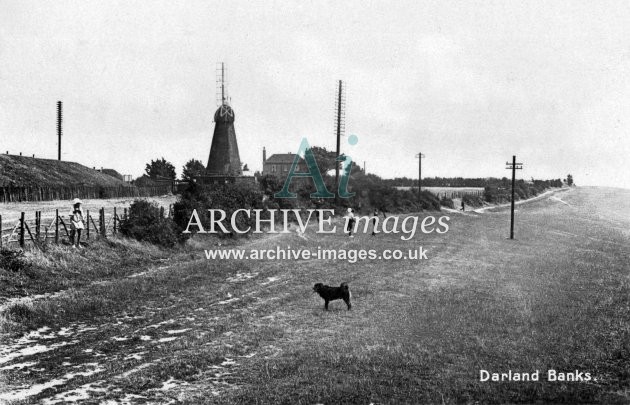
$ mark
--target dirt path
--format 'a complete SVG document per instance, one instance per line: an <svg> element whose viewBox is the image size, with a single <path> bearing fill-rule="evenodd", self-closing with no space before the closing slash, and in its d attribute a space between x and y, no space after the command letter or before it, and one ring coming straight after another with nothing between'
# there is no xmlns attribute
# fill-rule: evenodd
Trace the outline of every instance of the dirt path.
<svg viewBox="0 0 630 405"><path fill-rule="evenodd" d="M534 197L528 199L515 201L515 206L516 206L536 201L543 199L554 194L559 193L570 192L572 189L562 188L560 189L555 189L549 190ZM502 204L497 205L478 208L473 210L474 212L478 213L482 213L486 211L503 208L510 207L512 203L508 203Z"/></svg>
<svg viewBox="0 0 630 405"><path fill-rule="evenodd" d="M478 208L470 208L466 211L462 211L458 209L453 209L445 207L441 207L443 211L456 214L475 217L475 214L481 214L487 211L497 210L511 206L510 202L505 204L489 205ZM534 197L528 199L515 201L515 206L541 200L549 196L551 196L557 193L570 192L571 189L564 188L558 189L549 190ZM462 205L460 199L453 199L455 207ZM566 205L567 203L556 197L549 197Z"/></svg>
<svg viewBox="0 0 630 405"><path fill-rule="evenodd" d="M187 370L179 370L178 359L172 357L172 349L192 340L202 339L204 343L193 350L180 350L178 356L197 357L203 350L210 360L204 378L215 386L210 392L217 396L234 386L233 370L239 367L240 360L263 355L273 355L276 349L269 347L254 352L242 347L237 350L232 347L239 340L231 320L242 311L253 314L265 309L282 295L283 277L274 273L274 265L256 266L256 270L229 272L214 278L217 288L213 291L196 291L186 294L170 292L167 300L150 300L107 319L96 319L70 323L62 327L46 326L5 344L0 351L0 371L6 384L0 391L0 401L32 401L35 397L45 405L93 399L108 393L107 405L149 400L164 403L174 403L189 397L189 384L173 375ZM145 383L142 395L129 392L129 385L149 374L160 373L159 369L169 369L170 376L151 382L148 388ZM157 267L129 277L135 279L167 277L170 271L181 271L181 263ZM281 239L295 242L296 234L281 234L268 237L276 243ZM189 262L187 267L203 267L205 263ZM55 296L62 297L77 292L65 291ZM253 245L269 242L258 240ZM7 382L7 373L14 374ZM43 382L34 384L28 382L34 380ZM44 296L39 299L49 299L55 297ZM103 288L104 283L92 287ZM55 395L42 395L48 391Z"/></svg>

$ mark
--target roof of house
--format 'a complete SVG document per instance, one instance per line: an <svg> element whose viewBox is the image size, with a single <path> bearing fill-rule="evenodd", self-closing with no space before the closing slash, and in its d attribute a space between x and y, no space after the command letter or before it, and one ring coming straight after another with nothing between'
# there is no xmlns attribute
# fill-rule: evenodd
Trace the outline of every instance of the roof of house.
<svg viewBox="0 0 630 405"><path fill-rule="evenodd" d="M265 162L266 163L293 163L294 160L296 155L291 153L286 153L288 154L275 154L270 156Z"/></svg>

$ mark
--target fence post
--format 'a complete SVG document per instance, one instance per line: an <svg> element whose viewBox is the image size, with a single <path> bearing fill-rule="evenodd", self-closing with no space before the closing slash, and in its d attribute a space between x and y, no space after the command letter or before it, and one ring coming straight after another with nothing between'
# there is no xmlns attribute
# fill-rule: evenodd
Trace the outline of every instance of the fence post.
<svg viewBox="0 0 630 405"><path fill-rule="evenodd" d="M35 235L37 240L39 240L40 236L40 227L41 211L36 211L35 231Z"/></svg>
<svg viewBox="0 0 630 405"><path fill-rule="evenodd" d="M86 230L86 240L89 240L90 236L90 214L89 210L86 210L86 225L87 223Z"/></svg>
<svg viewBox="0 0 630 405"><path fill-rule="evenodd" d="M0 248L2 248L2 215L0 215Z"/></svg>
<svg viewBox="0 0 630 405"><path fill-rule="evenodd" d="M126 220L128 219L128 209L126 208L124 208L124 212L123 219Z"/></svg>
<svg viewBox="0 0 630 405"><path fill-rule="evenodd" d="M55 218L55 244L58 244L59 240L59 211L60 210L56 209Z"/></svg>
<svg viewBox="0 0 630 405"><path fill-rule="evenodd" d="M105 211L103 206L101 209L101 225L100 230L101 236L106 237L106 232Z"/></svg>
<svg viewBox="0 0 630 405"><path fill-rule="evenodd" d="M25 231L24 227L25 223L25 213L23 212L21 212L20 223L20 236L19 243L21 248L24 248L24 235Z"/></svg>
<svg viewBox="0 0 630 405"><path fill-rule="evenodd" d="M164 207L162 206L160 206L160 217L163 218L164 218Z"/></svg>
<svg viewBox="0 0 630 405"><path fill-rule="evenodd" d="M116 234L117 232L117 216L116 207L114 207L113 225L113 234Z"/></svg>

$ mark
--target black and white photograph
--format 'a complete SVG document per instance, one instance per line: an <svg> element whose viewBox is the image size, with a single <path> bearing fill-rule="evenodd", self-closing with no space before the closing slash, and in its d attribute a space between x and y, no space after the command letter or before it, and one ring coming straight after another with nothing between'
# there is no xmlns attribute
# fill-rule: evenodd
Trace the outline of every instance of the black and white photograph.
<svg viewBox="0 0 630 405"><path fill-rule="evenodd" d="M368 404L630 404L630 124L630 2L608 0L508 1L242 1L0 0L0 404L190 404Z"/></svg>

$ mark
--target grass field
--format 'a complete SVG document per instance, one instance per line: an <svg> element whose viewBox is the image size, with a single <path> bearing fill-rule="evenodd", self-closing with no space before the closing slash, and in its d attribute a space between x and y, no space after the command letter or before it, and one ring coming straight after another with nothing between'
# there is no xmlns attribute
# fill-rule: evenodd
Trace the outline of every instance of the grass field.
<svg viewBox="0 0 630 405"><path fill-rule="evenodd" d="M72 207L72 200L63 201L56 200L54 201L33 201L27 202L5 203L0 205L0 210L5 227L19 220L22 211L24 212L27 220L34 218L36 211L42 211L42 218L54 218L55 210L59 209L61 215L67 216ZM113 212L114 206L118 209L128 208L135 198L113 198L111 199L87 199L83 200L83 209L91 211L95 213L101 208L105 208L108 214ZM176 196L170 195L165 196L147 197L141 197L141 199L150 201L168 209L168 207L176 201Z"/></svg>
<svg viewBox="0 0 630 405"><path fill-rule="evenodd" d="M47 253L32 252L30 258L37 266L30 277L43 280L37 293L60 292L37 299L6 300L0 311L3 346L0 350L0 401L49 404L69 402L104 403L334 404L339 403L630 403L630 190L578 188L517 206L516 240L509 240L509 210L499 209L483 212L449 213L451 229L445 234L418 235L407 243L394 235L359 235L352 240L342 235L281 234L227 243L227 247L253 248L300 247L387 249L407 249L421 245L428 250L426 261L264 261L207 261L202 249L219 248L215 239L198 239L174 253L126 241L102 242L91 251L71 252L65 247L51 247ZM342 302L336 300L325 313L322 300L310 291L314 282L336 284L347 281L353 293L353 309L347 312ZM541 382L479 382L479 370L525 372L541 371ZM544 377L547 370L589 372L594 379L587 382L548 382ZM47 264L58 273L58 278L40 273Z"/></svg>

